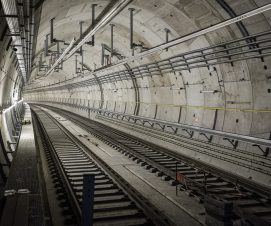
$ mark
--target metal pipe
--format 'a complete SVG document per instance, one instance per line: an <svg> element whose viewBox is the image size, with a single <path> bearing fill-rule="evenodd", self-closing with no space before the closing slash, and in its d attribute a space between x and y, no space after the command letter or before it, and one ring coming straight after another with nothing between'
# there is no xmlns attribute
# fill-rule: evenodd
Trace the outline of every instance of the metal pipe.
<svg viewBox="0 0 271 226"><path fill-rule="evenodd" d="M75 41L73 38L72 45L72 46L67 47L61 56L56 62L64 61L71 57L79 48L89 40L89 38L93 36L97 31L103 27L109 22L120 12L133 0L121 0L114 4L114 6L100 19L84 37L85 38L80 39L78 44L72 49L73 46L75 42ZM47 72L46 76L50 73L51 73L54 68L54 66ZM68 51L70 53L67 55Z"/></svg>
<svg viewBox="0 0 271 226"><path fill-rule="evenodd" d="M45 75L46 76L50 75L53 71L54 69L57 65L58 64L60 63L69 50L73 47L75 40L75 38L73 38L70 43L69 45L58 59Z"/></svg>
<svg viewBox="0 0 271 226"><path fill-rule="evenodd" d="M224 1L226 0L216 0L217 3L228 13L230 17L235 17L237 16L233 9L229 6L227 2ZM242 22L237 22L236 24L241 33L244 37L249 36L249 32L248 31Z"/></svg>
<svg viewBox="0 0 271 226"><path fill-rule="evenodd" d="M69 57L70 57L84 44L89 40L89 38L93 36L98 30L102 28L109 22L119 13L133 0L121 0L114 4L114 5L105 16L96 23L95 24L92 28L85 36L83 39L79 40L78 44L73 48L65 58L66 61Z"/></svg>
<svg viewBox="0 0 271 226"><path fill-rule="evenodd" d="M150 55L163 50L164 49L180 44L187 41L216 30L220 29L243 20L259 14L269 10L271 9L271 3L250 11L233 18L222 22L207 28L201 30L179 38L172 40L167 43L162 44L140 53L135 56L130 57L119 61L110 67L109 67L105 69L104 70L130 62Z"/></svg>
<svg viewBox="0 0 271 226"><path fill-rule="evenodd" d="M202 35L198 33L204 33L202 32L208 33L209 29L218 29L218 26L223 27L228 25L231 23L235 23L236 21L244 19L260 13L270 9L271 8L271 4L269 4L255 10L249 11L251 12L246 13L244 17L240 16L232 19L230 21L226 21L216 25L215 24L216 28L210 27L212 28L207 28L198 32L193 33L194 37ZM121 60L117 63L106 69L99 70L99 72L102 72L115 66L119 66L118 65L127 63L130 60L134 59L138 57L138 54L137 56L123 60ZM255 36L250 36L248 37L239 39L225 43L224 43L220 45L230 44L235 42L245 40L246 38L250 38ZM264 33L260 33L259 36L266 35L270 33L271 32L262 32ZM187 39L187 36L186 36L179 38L179 40L183 38ZM207 48L199 49L202 51L209 48L208 46ZM270 54L263 54L265 55L260 55L263 56L267 56ZM198 50L189 52L190 53L196 52ZM256 56L252 56L252 58L258 57ZM219 45L215 46L212 47L214 47L221 46ZM246 57L245 59L249 59L249 57ZM216 63L213 63L209 65L213 65ZM240 58L239 60L240 60L245 58ZM192 34L188 35L188 36L192 36L190 35ZM172 43L172 41L168 43ZM224 24L227 23L226 25ZM227 61L222 61L225 62Z"/></svg>
<svg viewBox="0 0 271 226"><path fill-rule="evenodd" d="M112 75L108 74L99 77L99 80L106 82L112 79L116 80L115 76L116 77L120 79L117 80L121 81L123 79L127 79L127 78L126 74L130 74L126 71L120 71L122 72L117 72ZM134 77L139 76L142 78L151 74L154 75L160 75L160 71L159 73L154 73L157 71L153 70L141 69L138 67L132 69L132 74L133 72ZM186 67L180 67L180 65L178 65L173 69L171 65L165 67L161 70L165 73L169 73L173 71L171 70L177 71L188 70L188 68ZM91 79L87 80L82 81L84 82L82 85L82 82L70 83L77 87L81 86L85 86L92 85L91 80ZM259 55L252 55L254 56L250 56L239 58L235 61L245 60L255 58L259 58ZM206 65L200 65L196 64L198 65L188 67L191 69L192 68L196 68L204 66L206 67ZM214 63L210 63L207 65L213 66L218 64L218 62L212 62ZM224 63L228 63L231 61L227 60L224 60L226 61L220 61L219 64ZM65 87L65 85L61 85L63 86L57 87L55 85L54 89L56 88L60 89ZM267 53L269 54L262 54L263 57L271 55L271 53ZM41 87L37 87L31 90L39 90L42 86ZM73 79L68 79L72 82ZM46 89L49 90L50 88Z"/></svg>

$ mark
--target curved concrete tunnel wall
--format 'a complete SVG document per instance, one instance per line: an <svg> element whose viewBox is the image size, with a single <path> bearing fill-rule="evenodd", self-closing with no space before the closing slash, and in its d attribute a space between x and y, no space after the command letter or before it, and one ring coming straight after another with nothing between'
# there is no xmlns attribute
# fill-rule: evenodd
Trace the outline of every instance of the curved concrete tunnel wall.
<svg viewBox="0 0 271 226"><path fill-rule="evenodd" d="M18 78L18 73L17 73L15 65L16 65L16 60L14 60L15 56L13 49L10 45L9 41L11 37L5 36L4 35L3 40L0 41L0 108L5 108L11 105L16 101L20 99L21 93L20 95L21 90L22 82L20 75ZM2 22L0 22L0 27L4 29L5 25L2 20ZM0 32L2 34L3 30L2 32Z"/></svg>
<svg viewBox="0 0 271 226"><path fill-rule="evenodd" d="M219 64L209 67L201 67L174 73L170 73L120 81L113 83L104 83L81 88L56 90L57 88L45 91L28 90L24 94L24 98L28 101L58 101L72 99L95 108L100 108L130 114L137 114L142 116L236 133L270 139L271 125L270 114L271 98L271 80L270 73L271 57L266 56L263 61L257 58L230 63ZM135 43L143 42L145 46L149 48L165 42L165 27L170 30L170 40L179 37L228 19L230 15L214 0L191 1L161 0L148 1L138 0L132 2L128 7L135 8L134 23ZM91 3L98 3L97 16L109 1L58 1L48 0L43 3L42 14L37 41L35 62L37 66L39 59L39 55L43 50L45 36L50 33L49 26L49 20L55 16L55 38L70 41L72 37L79 37L79 21L84 21L84 30L91 22ZM170 57L182 53L210 46L242 37L242 33L236 25L232 25L173 47L167 50L128 64L130 68ZM125 8L112 22L115 26L114 49L123 56L132 56L129 44L129 11ZM72 57L64 63L63 70L50 76L43 80L38 79L38 69L33 70L31 77L31 83L27 88L34 88L64 81L74 77L76 81L83 80L75 72L75 61ZM101 66L101 43L110 44L110 27L108 25L97 33L95 47L84 45L84 63L92 70ZM271 11L243 20L243 24L249 35L270 30L271 22ZM227 1L231 9L238 15L270 2L266 0L244 0L240 1ZM239 147L259 154L258 148L244 145ZM106 72L108 74L125 69L123 65ZM226 140L218 139L212 142L229 145ZM215 93L202 93L201 90L219 90ZM98 78L103 74L98 72L94 74ZM118 60L114 56L113 61ZM199 139L205 139L197 135ZM138 108L138 113L134 110Z"/></svg>

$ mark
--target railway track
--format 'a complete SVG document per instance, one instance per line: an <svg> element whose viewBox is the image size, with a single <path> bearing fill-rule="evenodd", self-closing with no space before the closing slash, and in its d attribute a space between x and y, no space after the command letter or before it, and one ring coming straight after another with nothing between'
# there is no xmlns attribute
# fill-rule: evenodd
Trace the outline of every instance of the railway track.
<svg viewBox="0 0 271 226"><path fill-rule="evenodd" d="M169 220L145 199L133 189L106 164L94 154L83 148L59 123L48 114L40 109L35 107L31 109L34 110L38 123L39 131L42 131L43 138L42 142L46 153L46 158L49 163L49 168L52 173L59 192L66 191L61 195L64 200L61 204L70 215L68 225L81 225L82 211L83 175L90 174L95 176L95 189L94 196L93 225L122 225L126 226L133 225L175 225Z"/></svg>
<svg viewBox="0 0 271 226"><path fill-rule="evenodd" d="M270 195L271 191L267 188L222 171L192 160L186 157L173 153L172 152L117 130L100 123L54 108L50 108L54 111L72 121L91 134L133 160L149 171L154 173L158 176L174 185L178 182L180 189L188 191L189 195L197 197L202 203L207 195L226 202L233 202L235 206L235 218L242 217L246 217L247 214L252 214L258 225L271 225L271 208ZM176 175L176 169L178 173Z"/></svg>
<svg viewBox="0 0 271 226"><path fill-rule="evenodd" d="M235 149L218 144L206 142L201 140L193 139L178 134L177 136L171 132L165 130L163 131L152 127L148 127L137 124L127 122L116 119L108 118L99 114L97 117L99 119L119 126L120 125L125 128L132 129L137 132L162 140L166 142L169 142L183 148L215 158L234 164L239 165L249 170L253 170L267 175L271 176L271 158L263 155L259 153L250 152L246 150L239 149Z"/></svg>

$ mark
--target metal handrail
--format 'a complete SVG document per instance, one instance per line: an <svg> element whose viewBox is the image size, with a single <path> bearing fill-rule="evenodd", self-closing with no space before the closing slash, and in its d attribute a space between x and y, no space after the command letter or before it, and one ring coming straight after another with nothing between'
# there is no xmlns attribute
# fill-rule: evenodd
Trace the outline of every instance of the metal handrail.
<svg viewBox="0 0 271 226"><path fill-rule="evenodd" d="M271 140L255 137L239 134L223 131L205 128L186 124L171 122L170 121L153 119L148 117L138 116L117 112L102 109L98 108L83 106L76 104L70 103L54 102L57 104L68 105L74 107L79 107L84 108L97 113L97 115L111 116L112 118L116 115L117 119L121 118L121 121L125 119L129 121L132 120L136 123L136 121L141 121L144 125L147 121L150 125L154 125L154 124L158 125L162 128L168 127L171 128L186 130L193 132L197 132L210 135L215 136L221 137L227 140L234 141L239 141L252 144L252 146L263 146L269 148L271 148Z"/></svg>
<svg viewBox="0 0 271 226"><path fill-rule="evenodd" d="M171 127L181 129L187 129L189 130L207 134L221 137L240 141L252 144L262 145L263 146L271 148L271 140L269 140L261 138L248 136L239 134L222 131L205 128L201 127L184 124L171 122L163 120L159 120L146 117L131 115L123 113L114 112L100 109L98 114L108 114L115 115L123 117L127 117L134 120L141 120L146 122L150 122L154 124L157 124L162 125L166 127Z"/></svg>

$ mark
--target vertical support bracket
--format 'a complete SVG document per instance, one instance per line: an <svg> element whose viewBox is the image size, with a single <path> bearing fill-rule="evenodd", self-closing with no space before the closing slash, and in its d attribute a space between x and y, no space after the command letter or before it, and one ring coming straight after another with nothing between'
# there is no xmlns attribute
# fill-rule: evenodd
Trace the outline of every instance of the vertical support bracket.
<svg viewBox="0 0 271 226"><path fill-rule="evenodd" d="M61 67L60 68L62 71L63 67L63 58L60 63ZM65 52L63 51L65 50L61 48L61 53Z"/></svg>
<svg viewBox="0 0 271 226"><path fill-rule="evenodd" d="M166 43L170 42L169 41L169 36L170 30L167 28L163 29L165 30L166 38ZM166 48L166 51L168 51L168 48Z"/></svg>
<svg viewBox="0 0 271 226"><path fill-rule="evenodd" d="M59 42L57 42L57 52L56 55L58 59L60 55L60 51ZM55 71L59 72L59 64L57 64L56 69Z"/></svg>
<svg viewBox="0 0 271 226"><path fill-rule="evenodd" d="M44 42L44 55L45 57L48 56L48 49L49 35L51 34L47 34Z"/></svg>
<svg viewBox="0 0 271 226"><path fill-rule="evenodd" d="M188 129L184 129L183 127L182 131L185 131L190 137L191 139L193 137L194 133L194 131L189 131Z"/></svg>
<svg viewBox="0 0 271 226"><path fill-rule="evenodd" d="M95 8L97 5L98 4L93 4L91 5L92 9L92 26L94 26L95 22ZM93 47L95 44L95 37L93 34L92 39L92 41L91 42Z"/></svg>
<svg viewBox="0 0 271 226"><path fill-rule="evenodd" d="M134 46L133 33L133 26L134 28L133 19L133 13L135 9L134 8L130 8L128 9L130 12L130 49L134 50Z"/></svg>
<svg viewBox="0 0 271 226"><path fill-rule="evenodd" d="M251 146L258 147L262 152L264 157L267 157L270 151L270 150L267 146L265 150L259 145L255 144L254 144Z"/></svg>
<svg viewBox="0 0 271 226"><path fill-rule="evenodd" d="M233 147L233 149L236 149L238 145L238 140L235 140L227 138L223 138L223 140L227 140Z"/></svg>
<svg viewBox="0 0 271 226"><path fill-rule="evenodd" d="M84 70L83 64L84 65L83 48L81 45L80 49L81 61L81 70L82 74ZM82 36L83 32L83 23L85 22L81 21L79 22L80 26L80 38Z"/></svg>
<svg viewBox="0 0 271 226"><path fill-rule="evenodd" d="M41 70L42 66L42 54L40 54L39 65L39 72Z"/></svg>
<svg viewBox="0 0 271 226"><path fill-rule="evenodd" d="M82 37L83 31L83 23L85 22L81 21L79 22L80 28L80 37ZM82 45L80 48L80 54L82 57L82 51L83 53Z"/></svg>
<svg viewBox="0 0 271 226"><path fill-rule="evenodd" d="M114 40L114 27L115 25L114 24L110 24L111 30L111 52L110 59L110 63L112 63L113 54Z"/></svg>
<svg viewBox="0 0 271 226"><path fill-rule="evenodd" d="M214 135L210 135L209 137L204 133L199 133L199 135L201 135L205 137L208 141L208 142L212 142L213 136Z"/></svg>
<svg viewBox="0 0 271 226"><path fill-rule="evenodd" d="M81 71L83 74L84 68L84 58L83 51L82 49L81 60Z"/></svg>
<svg viewBox="0 0 271 226"><path fill-rule="evenodd" d="M50 21L50 29L51 29L50 33L51 43L54 43L55 42L54 35L54 19L56 18L52 18Z"/></svg>
<svg viewBox="0 0 271 226"><path fill-rule="evenodd" d="M103 44L101 44L102 48L101 59L101 65L104 66L105 60L105 45Z"/></svg>
<svg viewBox="0 0 271 226"><path fill-rule="evenodd" d="M78 61L77 57L79 56L75 55L75 72L77 75L78 71Z"/></svg>

